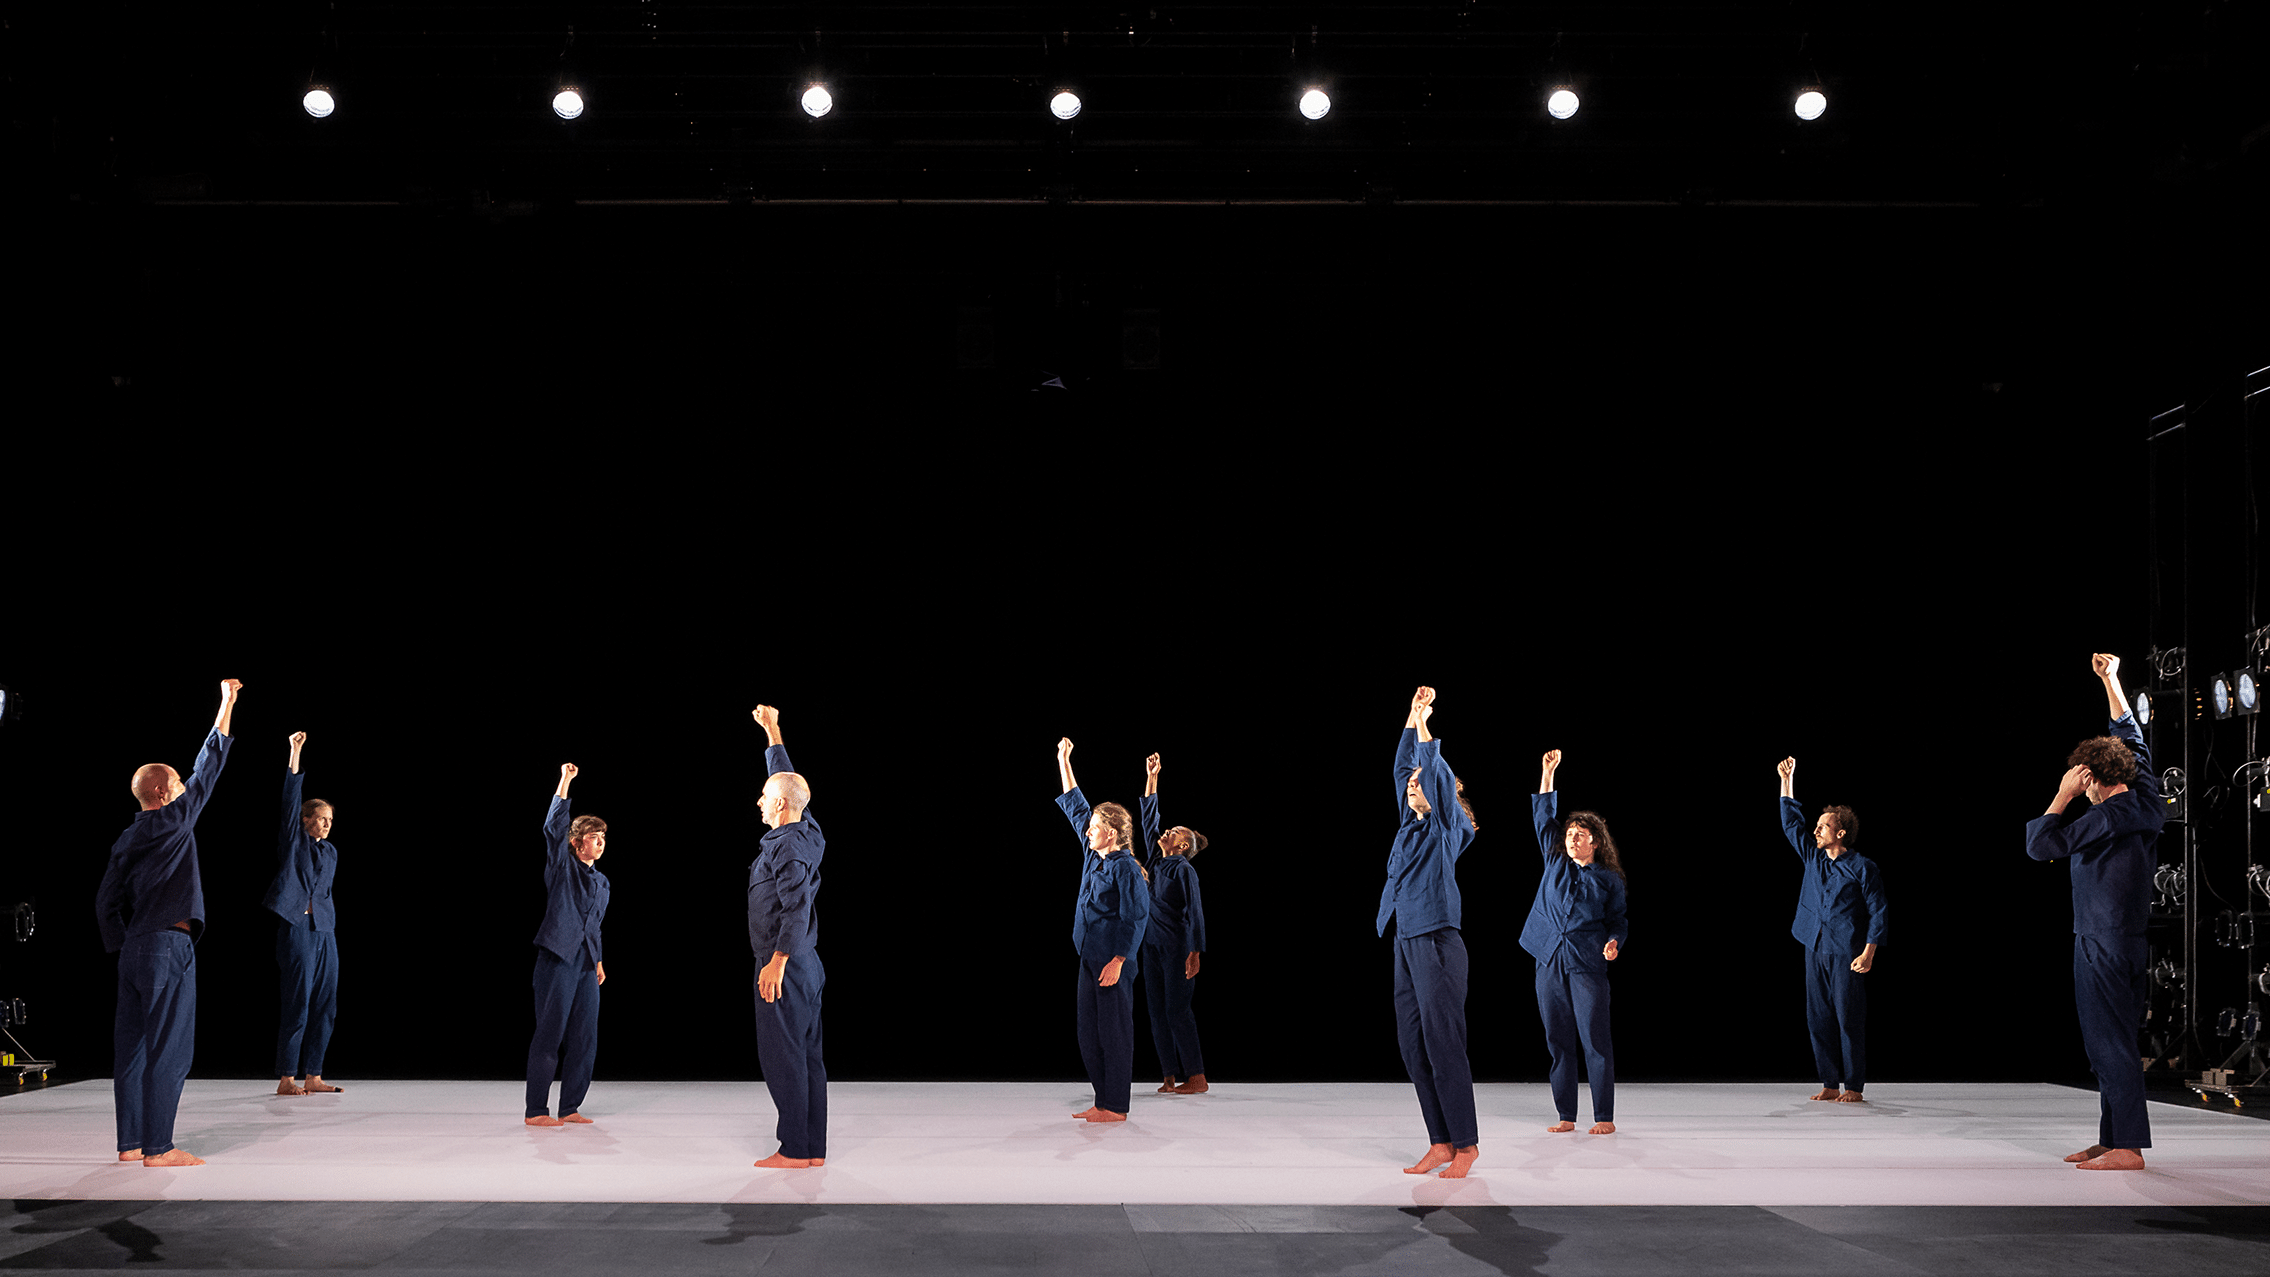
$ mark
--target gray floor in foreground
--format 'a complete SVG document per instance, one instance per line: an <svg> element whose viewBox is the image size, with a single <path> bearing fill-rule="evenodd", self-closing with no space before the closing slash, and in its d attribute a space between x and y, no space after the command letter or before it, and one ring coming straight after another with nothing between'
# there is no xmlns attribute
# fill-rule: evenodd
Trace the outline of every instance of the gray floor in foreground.
<svg viewBox="0 0 2270 1277"><path fill-rule="evenodd" d="M0 1269L350 1271L612 1277L628 1272L746 1274L761 1268L813 1277L1049 1273L1096 1277L1272 1277L1277 1274L1424 1274L1428 1277L1527 1273L1643 1277L1649 1274L2058 1274L2261 1274L2270 1271L2270 1207L1397 1207L748 1205L436 1202L15 1201L0 1222Z"/></svg>

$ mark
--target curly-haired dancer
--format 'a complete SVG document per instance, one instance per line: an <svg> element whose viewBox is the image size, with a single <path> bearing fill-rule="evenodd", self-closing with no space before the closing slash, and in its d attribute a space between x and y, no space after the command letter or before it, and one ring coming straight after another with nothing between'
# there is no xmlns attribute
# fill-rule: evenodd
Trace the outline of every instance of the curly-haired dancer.
<svg viewBox="0 0 2270 1277"><path fill-rule="evenodd" d="M1209 1091L1192 1000L1206 942L1205 918L1198 876L1190 860L1208 845L1205 836L1180 825L1162 832L1157 786L1162 766L1159 754L1146 759L1146 787L1139 806L1149 857L1151 908L1141 954L1141 972L1155 1049L1165 1075L1158 1093L1191 1095Z"/></svg>
<svg viewBox="0 0 2270 1277"><path fill-rule="evenodd" d="M2129 713L2117 676L2119 657L2099 652L2091 661L2107 699L2112 734L2081 741L2068 758L2069 766L2047 811L2027 824L2027 854L2038 861L2071 857L2075 997L2084 1046L2099 1085L2101 1115L2098 1143L2063 1159L2087 1170L2133 1170L2145 1167L2141 1151L2151 1145L2138 1040L2147 993L2148 946L2146 936L2157 841L2166 813L2145 741ZM2086 796L2090 804L2075 816L2066 814L2075 797Z"/></svg>
<svg viewBox="0 0 2270 1277"><path fill-rule="evenodd" d="M526 1125L550 1127L591 1122L579 1112L593 1076L596 1053L596 1029L604 974L601 926L611 895L609 879L595 867L606 848L606 823L594 816L570 817L569 788L580 769L565 763L543 827L548 852L545 867L546 911L534 943L537 947L533 980L536 1022L527 1060ZM560 1117L551 1117L548 1102L555 1071L560 1079Z"/></svg>
<svg viewBox="0 0 2270 1277"><path fill-rule="evenodd" d="M1559 1121L1548 1132L1575 1130L1577 1059L1580 1046L1591 1087L1594 1122L1590 1134L1614 1134L1614 1056L1610 1020L1610 994L1606 963L1616 960L1627 937L1625 881L1617 850L1603 818L1587 810L1560 817L1554 780L1563 752L1555 748L1542 756L1539 791L1533 798L1533 820L1541 848L1543 874L1519 942L1536 960L1536 995L1550 1053L1550 1083Z"/></svg>
<svg viewBox="0 0 2270 1277"><path fill-rule="evenodd" d="M1062 792L1056 802L1082 843L1082 877L1075 908L1073 942L1080 961L1076 981L1076 1024L1081 1053L1094 1093L1093 1106L1073 1116L1097 1123L1125 1121L1130 1107L1133 1070L1133 983L1140 973L1139 953L1149 916L1151 896L1133 846L1133 820L1122 804L1106 803L1091 809L1074 779L1070 761L1073 745L1068 739L1059 739L1057 758Z"/></svg>
<svg viewBox="0 0 2270 1277"><path fill-rule="evenodd" d="M1794 757L1779 763L1781 824L1804 868L1792 935L1806 948L1806 1002L1808 1027L1821 1089L1812 1100L1862 1103L1866 1072L1866 989L1863 981L1888 930L1888 908L1881 873L1873 861L1850 848L1857 835L1857 818L1850 807L1828 806L1808 828L1803 808L1793 796Z"/></svg>
<svg viewBox="0 0 2270 1277"><path fill-rule="evenodd" d="M1478 1157L1478 1121L1467 1044L1468 955L1462 938L1462 902L1456 880L1456 864L1477 832L1460 783L1427 726L1437 693L1424 685L1415 692L1394 758L1399 820L1374 926L1382 937L1394 926L1394 1002L1399 1046L1418 1099L1430 1143L1427 1152L1404 1172L1423 1175L1440 1167L1442 1178L1464 1178Z"/></svg>

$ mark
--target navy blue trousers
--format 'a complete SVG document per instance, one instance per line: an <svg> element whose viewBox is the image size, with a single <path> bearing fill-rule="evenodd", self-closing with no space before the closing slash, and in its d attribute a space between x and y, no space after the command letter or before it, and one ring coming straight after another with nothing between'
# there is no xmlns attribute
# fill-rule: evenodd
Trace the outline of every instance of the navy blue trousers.
<svg viewBox="0 0 2270 1277"><path fill-rule="evenodd" d="M1188 953L1168 954L1163 947L1144 944L1141 954L1146 1003L1156 1052L1164 1076L1183 1080L1205 1072L1192 1002L1196 981L1183 975Z"/></svg>
<svg viewBox="0 0 2270 1277"><path fill-rule="evenodd" d="M297 924L280 918L275 950L280 976L280 1016L276 1055L276 1074L282 1078L321 1074L335 1019L338 968L335 933L315 931L304 916Z"/></svg>
<svg viewBox="0 0 2270 1277"><path fill-rule="evenodd" d="M1848 1091L1862 1092L1866 1078L1866 977L1849 969L1855 955L1809 947L1805 948L1807 1025L1818 1075L1825 1089L1841 1085Z"/></svg>
<svg viewBox="0 0 2270 1277"><path fill-rule="evenodd" d="M2076 935L2074 951L2075 995L2083 1042L2100 1093L2100 1127L2097 1143L2107 1148L2142 1150L2152 1145L2138 1041L2148 990L2148 945L2140 936L2111 946L2093 937Z"/></svg>
<svg viewBox="0 0 2270 1277"><path fill-rule="evenodd" d="M780 1155L791 1159L821 1158L826 1156L827 1080L822 1051L821 1003L826 974L817 951L791 957L786 964L779 994L771 1003L755 996L757 1048L760 1066L778 1117L776 1129Z"/></svg>
<svg viewBox="0 0 2270 1277"><path fill-rule="evenodd" d="M1447 927L1419 935L1395 937L1394 1003L1399 1047L1415 1089L1430 1143L1462 1148L1478 1144L1478 1119L1468 1052L1465 1009L1468 981L1468 958L1460 930Z"/></svg>
<svg viewBox="0 0 2270 1277"><path fill-rule="evenodd" d="M178 1104L192 1060L196 1011L196 972L194 942L186 932L170 929L153 934L130 936L120 951L118 995L114 1023L114 1100L119 1153L140 1148L147 1157L171 1152Z"/></svg>
<svg viewBox="0 0 2270 1277"><path fill-rule="evenodd" d="M1606 974L1563 970L1550 963L1539 963L1536 974L1536 996L1550 1054L1550 1086L1559 1121L1575 1121L1580 1047L1591 1091L1594 1122L1614 1121L1614 1057L1610 1021L1610 987Z"/></svg>
<svg viewBox="0 0 2270 1277"><path fill-rule="evenodd" d="M550 1087L556 1073L561 1082L559 1116L579 1112L593 1076L596 1052L596 1028L600 1007L600 992L594 963L587 950L580 950L574 963L567 962L538 947L533 980L536 1025L527 1057L526 1117L547 1116Z"/></svg>
<svg viewBox="0 0 2270 1277"><path fill-rule="evenodd" d="M1081 1056L1094 1093L1094 1107L1121 1114L1129 1113L1133 1066L1133 986L1140 972L1140 962L1132 956L1122 966L1120 978L1112 987L1099 986L1102 969L1081 959L1076 977L1076 1024Z"/></svg>

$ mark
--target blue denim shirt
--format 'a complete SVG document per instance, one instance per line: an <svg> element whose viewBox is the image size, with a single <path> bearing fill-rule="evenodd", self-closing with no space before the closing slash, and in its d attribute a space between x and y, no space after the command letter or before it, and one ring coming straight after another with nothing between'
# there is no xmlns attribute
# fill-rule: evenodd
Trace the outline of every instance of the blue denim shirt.
<svg viewBox="0 0 2270 1277"><path fill-rule="evenodd" d="M1395 755L1395 790L1399 822L1390 853L1375 923L1378 934L1384 935L1392 919L1400 939L1462 924L1462 903L1455 875L1456 862L1476 834L1456 796L1456 777L1441 755L1441 740L1419 742L1415 728L1404 728ZM1421 788L1433 812L1423 819L1407 805L1405 787L1414 769L1421 772Z"/></svg>
<svg viewBox="0 0 2270 1277"><path fill-rule="evenodd" d="M747 889L747 920L752 951L760 961L769 961L775 951L793 957L810 952L817 944L816 895L821 882L820 866L825 850L825 836L809 807L798 820L767 831L761 839L759 855L750 866ZM767 747L768 776L795 770L783 746Z"/></svg>
<svg viewBox="0 0 2270 1277"><path fill-rule="evenodd" d="M1116 957L1126 959L1124 974L1132 974L1150 913L1151 896L1133 851L1124 848L1101 856L1088 847L1086 833L1092 811L1078 787L1058 796L1056 803L1072 825L1082 858L1081 883L1075 906L1072 943L1084 961L1099 967Z"/></svg>
<svg viewBox="0 0 2270 1277"><path fill-rule="evenodd" d="M113 844L97 896L98 926L107 951L118 952L130 936L158 933L188 919L192 940L200 938L206 925L194 827L226 761L232 738L209 730L181 795L163 807L139 812Z"/></svg>
<svg viewBox="0 0 2270 1277"><path fill-rule="evenodd" d="M1779 798L1781 819L1785 835L1805 867L1791 935L1810 949L1856 957L1867 944L1882 944L1888 932L1888 905L1880 870L1871 859L1848 849L1832 859L1816 845L1811 832L1814 824L1794 797Z"/></svg>
<svg viewBox="0 0 2270 1277"><path fill-rule="evenodd" d="M564 962L575 963L584 950L594 963L602 961L601 925L611 894L609 879L594 866L581 862L567 843L571 822L570 801L554 796L543 828L548 851L545 869L546 904L544 918L533 942Z"/></svg>
<svg viewBox="0 0 2270 1277"><path fill-rule="evenodd" d="M2028 823L2026 849L2032 859L2044 861L2070 857L2074 933L2102 939L2144 937L2149 916L2158 839L2167 814L2148 749L2130 714L2124 713L2109 723L2109 731L2123 740L2136 756L2138 772L2126 791L2075 812L2038 816Z"/></svg>
<svg viewBox="0 0 2270 1277"><path fill-rule="evenodd" d="M1167 855L1158 846L1164 828L1156 794L1146 794L1140 800L1140 814L1150 875L1151 910L1146 932L1147 942L1178 958L1191 952L1203 952L1206 948L1204 913L1198 876L1187 855Z"/></svg>
<svg viewBox="0 0 2270 1277"><path fill-rule="evenodd" d="M283 793L282 820L279 839L278 866L262 905L296 927L305 919L314 931L322 933L335 931L335 910L332 897L337 858L336 848L330 842L307 835L300 814L305 776L287 769Z"/></svg>
<svg viewBox="0 0 2270 1277"><path fill-rule="evenodd" d="M1558 792L1533 795L1533 819L1542 855L1542 877L1520 937L1521 946L1543 965L1595 974L1606 972L1605 946L1611 939L1621 946L1628 938L1625 883L1622 877L1599 862L1580 866L1565 852L1564 823L1558 815Z"/></svg>

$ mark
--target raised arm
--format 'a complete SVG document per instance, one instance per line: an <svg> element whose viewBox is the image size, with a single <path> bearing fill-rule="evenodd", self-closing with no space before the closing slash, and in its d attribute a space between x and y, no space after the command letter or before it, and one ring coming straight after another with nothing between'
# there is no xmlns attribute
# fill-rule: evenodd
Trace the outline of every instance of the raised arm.
<svg viewBox="0 0 2270 1277"><path fill-rule="evenodd" d="M212 731L224 737L231 735L231 726L234 706L243 685L241 680L227 679L221 681L222 700L212 727Z"/></svg>
<svg viewBox="0 0 2270 1277"><path fill-rule="evenodd" d="M1068 793L1077 788L1070 760L1074 744L1067 738L1060 738L1056 752L1056 758L1062 793Z"/></svg>
<svg viewBox="0 0 2270 1277"><path fill-rule="evenodd" d="M1087 843L1087 830L1092 810L1072 777L1069 759L1072 745L1068 738L1060 738L1057 749L1057 762L1063 789L1055 801L1071 825L1083 857L1091 853Z"/></svg>
<svg viewBox="0 0 2270 1277"><path fill-rule="evenodd" d="M767 733L769 747L780 747L784 744L779 723L779 712L775 707L759 704L752 712L752 717Z"/></svg>
<svg viewBox="0 0 2270 1277"><path fill-rule="evenodd" d="M183 793L165 808L175 820L191 824L197 820L225 763L231 739L230 728L234 705L243 685L240 680L228 679L221 682L221 705L212 727L200 748L190 776L183 781Z"/></svg>
<svg viewBox="0 0 2270 1277"><path fill-rule="evenodd" d="M1146 759L1146 786L1139 806L1144 842L1137 857L1147 863L1163 853L1160 845L1163 823L1159 810L1157 787L1161 764L1160 756L1154 753Z"/></svg>
<svg viewBox="0 0 2270 1277"><path fill-rule="evenodd" d="M307 739L307 732L294 732L289 738L290 751L289 749L288 770L295 775L300 772L300 758Z"/></svg>
<svg viewBox="0 0 2270 1277"><path fill-rule="evenodd" d="M569 789L572 781L579 773L579 768L574 763L563 763L560 770L560 779L554 795L555 799L564 802L569 798Z"/></svg>
<svg viewBox="0 0 2270 1277"><path fill-rule="evenodd" d="M1546 751L1541 760L1541 771L1538 794L1549 794L1554 792L1557 768L1561 764L1563 755L1560 749Z"/></svg>
<svg viewBox="0 0 2270 1277"><path fill-rule="evenodd" d="M1548 863L1562 853L1561 838L1562 825L1558 818L1557 794L1553 789L1553 778L1562 757L1561 750L1555 749L1542 755L1540 788L1538 794L1533 797L1533 821L1540 845L1541 853Z"/></svg>
<svg viewBox="0 0 2270 1277"><path fill-rule="evenodd" d="M290 738L289 765L283 789L279 849L280 858L288 860L297 846L299 837L304 831L300 818L300 807L303 790L303 779L299 769L300 754L307 737L306 732L296 732Z"/></svg>
<svg viewBox="0 0 2270 1277"><path fill-rule="evenodd" d="M2100 680L2108 701L2108 718L2118 720L2129 714L2129 707L2118 678L2120 659L2117 655L2102 653L2092 654L2092 668Z"/></svg>
<svg viewBox="0 0 2270 1277"><path fill-rule="evenodd" d="M1416 732L1418 741L1424 743L1433 739L1427 725L1436 693L1431 687L1422 685L1415 691L1411 704L1406 726Z"/></svg>
<svg viewBox="0 0 2270 1277"><path fill-rule="evenodd" d="M579 768L572 762L561 765L559 783L548 808L544 829L550 855L555 860L567 855L567 839L571 824L571 806L568 800L569 785L579 772Z"/></svg>
<svg viewBox="0 0 2270 1277"><path fill-rule="evenodd" d="M1780 816L1786 839L1799 857L1809 861L1818 851L1805 818L1803 809L1794 798L1793 787L1794 757L1787 757L1777 767L1780 779Z"/></svg>

